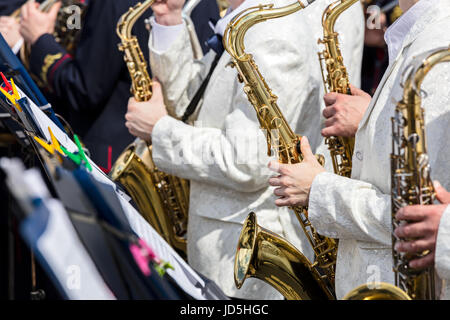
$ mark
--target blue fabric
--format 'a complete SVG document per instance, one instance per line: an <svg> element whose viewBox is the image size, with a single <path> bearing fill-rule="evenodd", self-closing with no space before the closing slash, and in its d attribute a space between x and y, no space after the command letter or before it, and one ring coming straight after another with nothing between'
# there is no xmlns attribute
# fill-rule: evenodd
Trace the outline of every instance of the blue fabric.
<svg viewBox="0 0 450 320"><path fill-rule="evenodd" d="M215 34L209 38L206 42L207 46L212 50L219 56L221 56L225 49L223 45L222 38L223 37L219 34Z"/></svg>

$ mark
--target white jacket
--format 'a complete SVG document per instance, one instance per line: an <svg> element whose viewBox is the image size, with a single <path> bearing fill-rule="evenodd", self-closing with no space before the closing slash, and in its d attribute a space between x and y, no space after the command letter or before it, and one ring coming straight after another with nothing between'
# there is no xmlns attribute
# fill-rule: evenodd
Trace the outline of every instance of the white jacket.
<svg viewBox="0 0 450 320"><path fill-rule="evenodd" d="M286 208L277 208L274 204L273 188L268 187L268 179L272 173L267 170L268 161L266 140L259 126L255 112L243 91L243 85L237 81L237 71L229 67L230 57L226 51L221 58L207 88L194 126L187 125L169 116L162 118L155 126L152 137L154 161L160 169L191 181L188 240L188 258L190 265L213 280L230 296L251 299L268 299L281 298L280 294L260 280L248 279L240 291L235 288L233 277L234 258L237 242L243 221L251 211L256 212L260 225L288 239L308 257L312 260L312 251L295 216ZM278 103L285 117L295 132L309 137L314 151L322 139L320 132L323 93L317 55L316 40L305 14L308 8L292 15L258 24L249 30L246 37L246 51L252 53L261 72L274 92L279 98ZM211 51L200 61L194 61L186 29L166 52L157 52L152 44L154 40L150 38L151 66L152 71L162 84L169 114L177 118L182 116L188 103L195 93L210 66L215 54ZM277 8L293 2L288 0L247 0L236 10L264 3L274 3Z"/></svg>
<svg viewBox="0 0 450 320"><path fill-rule="evenodd" d="M426 11L410 30L395 61L390 65L359 126L353 159L352 179L344 178L328 173L323 173L317 176L313 183L310 194L309 212L312 223L319 233L330 237L339 238L339 243L336 280L336 289L338 298L342 297L352 289L369 281L383 281L393 283L394 277L392 269L391 236L390 157L392 142L391 118L394 114L395 102L401 98L402 90L399 86L400 76L416 54L450 45L450 35L447 31L450 27L450 3L446 0L437 0L427 12ZM450 147L448 138L450 134L450 95L449 84L450 64L445 63L428 74L422 86L427 95L424 101L427 140L433 179L438 179L446 188L450 187L449 173L450 169Z"/></svg>

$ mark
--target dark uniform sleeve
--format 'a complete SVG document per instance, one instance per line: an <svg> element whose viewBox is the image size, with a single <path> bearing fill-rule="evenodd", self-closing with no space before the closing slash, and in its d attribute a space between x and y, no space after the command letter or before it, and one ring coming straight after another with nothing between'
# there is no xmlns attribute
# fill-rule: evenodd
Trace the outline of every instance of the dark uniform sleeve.
<svg viewBox="0 0 450 320"><path fill-rule="evenodd" d="M130 6L134 5L138 1L91 0L87 9L80 40L77 46L74 57L67 53L55 40L53 36L48 34L44 35L32 46L30 60L30 68L32 73L43 81L56 99L63 101L67 112L82 112L97 113L101 111L116 86L118 79L123 78L123 73L126 69L123 62L123 55L118 49L119 39L115 32L117 22L121 15L127 11ZM147 46L143 46L144 54Z"/></svg>
<svg viewBox="0 0 450 320"><path fill-rule="evenodd" d="M27 0L0 0L0 16L7 16L11 15L14 11L21 7L26 1Z"/></svg>

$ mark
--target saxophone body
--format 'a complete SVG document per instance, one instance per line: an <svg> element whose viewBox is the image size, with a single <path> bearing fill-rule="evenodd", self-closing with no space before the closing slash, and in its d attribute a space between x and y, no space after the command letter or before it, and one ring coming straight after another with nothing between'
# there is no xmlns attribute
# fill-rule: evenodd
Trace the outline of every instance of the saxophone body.
<svg viewBox="0 0 450 320"><path fill-rule="evenodd" d="M152 158L152 148L144 140L136 139L118 158L110 173L111 179L121 184L134 201L142 215L163 238L182 256L186 258L186 236L188 219L189 197L189 182L185 180L167 174L159 170L155 165ZM124 58L130 74L132 82L131 91L137 101L148 101L152 95L152 82L147 70L147 63L139 46L138 39L130 33L135 23L154 2L154 0L146 0L144 3L139 3L122 16L117 25L117 33L121 41L119 49L124 52Z"/></svg>
<svg viewBox="0 0 450 320"><path fill-rule="evenodd" d="M323 38L318 41L325 46L324 51L318 53L323 79L325 91L330 92L334 92L344 94L351 94L347 70L343 63L343 59L339 45L338 34L335 30L335 24L340 15L359 0L338 0L329 5L325 10L322 17L323 34ZM334 172L339 175L346 177L351 177L352 159L354 148L354 138L332 136L325 139L325 143L328 145L333 165Z"/></svg>
<svg viewBox="0 0 450 320"><path fill-rule="evenodd" d="M285 16L304 8L315 0L304 3L299 1L281 8L273 8L273 5L262 5L248 9L235 17L228 26L223 37L224 46L232 58L234 67L237 67L239 80L244 83L244 91L255 110L262 129L267 133L268 152L270 156L273 149L277 150L277 154L280 162L294 164L302 161L302 156L300 150L300 137L293 132L277 104L277 96L273 93L260 72L251 54L245 53L244 37L249 28L260 22ZM296 279L301 283L292 286L311 292L317 292L322 291L322 297L334 299L334 278L337 246L335 240L321 236L312 227L308 217L307 208L301 207L291 208L295 213L314 251L316 260L313 264L300 252L285 240L270 233L265 233L272 243L279 247L290 247L283 252L290 252L289 257L293 257L303 265L301 269L306 273L295 277L288 275L284 279ZM260 270L264 274L256 275L250 271L248 276L256 277L274 285L269 279L273 278L273 274L280 274L273 268L279 268L279 250L257 256L268 260L258 261L245 259L249 254L243 254L245 239L253 235L248 233L250 229L243 228L235 257L235 284L240 287L245 277L242 270L254 270L246 265L250 263L268 266ZM309 296L303 292L296 295L288 294L285 298L290 299ZM284 295L287 291L279 285L274 287ZM314 279L314 281L307 281L303 284L304 279ZM264 246L260 250L266 250ZM311 297L316 295L311 293Z"/></svg>
<svg viewBox="0 0 450 320"><path fill-rule="evenodd" d="M450 48L446 47L430 52L418 57L404 73L402 82L403 92L403 99L397 103L394 117L391 118L393 138L391 158L391 203L392 226L393 230L399 226L400 222L394 217L401 207L412 205L432 205L435 199L435 193L431 178L425 131L424 110L422 106L422 93L421 86L426 75L438 64L444 62L450 62ZM393 249L398 241L407 239L399 239L392 233L392 241L393 269L395 276L395 288L403 292L409 299L418 300L436 300L435 285L435 276L433 267L422 270L416 270L409 267L409 261L427 255L427 251L414 255L399 253ZM358 294L358 290L348 294L348 298L370 298L380 294L379 289L362 289ZM383 283L382 286L390 286Z"/></svg>
<svg viewBox="0 0 450 320"><path fill-rule="evenodd" d="M329 300L334 298L332 293L323 281L318 273L311 270L311 262L291 244L289 242L272 232L259 226L257 223L256 213L251 212L245 221L239 240L238 249L236 259L239 263L235 263L235 282L237 287L241 288L245 280L252 277L257 278L271 285L279 291L287 300Z"/></svg>
<svg viewBox="0 0 450 320"><path fill-rule="evenodd" d="M424 110L422 106L422 95L421 86L427 74L438 64L444 62L450 62L450 50L448 47L429 54L418 67L407 70L406 79L403 83L403 99L397 104L395 115L392 119L393 141L393 147L391 157L391 172L392 226L394 230L401 222L395 219L396 212L402 207L410 205L432 205L435 199L435 192L430 174L430 167L426 140ZM393 256L395 279L396 286L408 293L412 299L425 300L435 300L435 282L434 267L419 271L409 268L408 264L411 260L429 253L425 252L411 256L393 251ZM393 249L398 239L393 235L392 239Z"/></svg>

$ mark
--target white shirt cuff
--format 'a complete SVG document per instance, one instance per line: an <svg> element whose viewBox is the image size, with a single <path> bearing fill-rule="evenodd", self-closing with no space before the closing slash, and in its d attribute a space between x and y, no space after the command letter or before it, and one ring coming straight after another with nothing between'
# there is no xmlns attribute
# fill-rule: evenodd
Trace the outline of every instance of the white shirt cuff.
<svg viewBox="0 0 450 320"><path fill-rule="evenodd" d="M158 53L163 53L169 49L174 42L179 36L182 32L185 27L185 23L184 20L182 24L169 26L161 25L157 23L154 17L150 17L150 23L152 27L151 31L152 35L151 39L153 39L153 43L151 44L155 51L160 52Z"/></svg>
<svg viewBox="0 0 450 320"><path fill-rule="evenodd" d="M15 55L17 55L24 43L24 39L22 38L13 46L12 51L13 51Z"/></svg>

